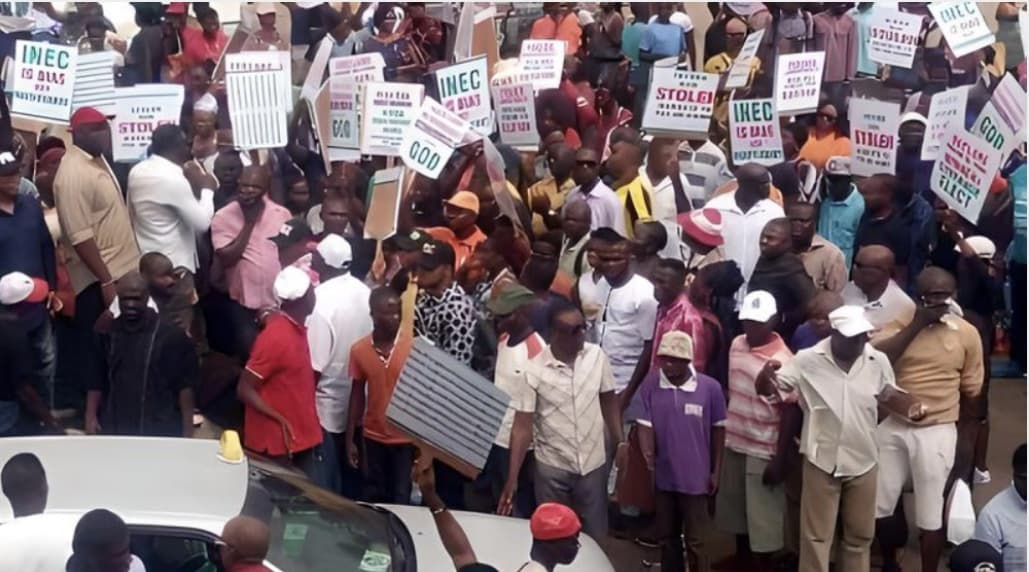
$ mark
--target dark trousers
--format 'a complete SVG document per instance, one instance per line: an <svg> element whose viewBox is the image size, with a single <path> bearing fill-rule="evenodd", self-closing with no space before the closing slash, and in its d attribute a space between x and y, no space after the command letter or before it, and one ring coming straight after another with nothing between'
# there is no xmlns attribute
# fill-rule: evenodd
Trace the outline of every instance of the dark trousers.
<svg viewBox="0 0 1029 572"><path fill-rule="evenodd" d="M203 314L206 336L209 346L213 351L230 356L235 354L237 346L235 341L236 335L233 327L232 314L232 307L233 303L226 293L212 288L205 293L200 302L200 308Z"/></svg>
<svg viewBox="0 0 1029 572"><path fill-rule="evenodd" d="M95 282L76 295L75 303L75 314L70 327L66 333L67 343L62 346L61 353L68 359L66 364L72 374L61 379L70 386L65 388L67 393L72 395L74 400L73 406L79 408L83 407L86 390L105 387L106 381L106 358L100 338L94 329L95 323L105 309L100 283Z"/></svg>
<svg viewBox="0 0 1029 572"><path fill-rule="evenodd" d="M33 353L32 359L33 367L33 386L39 394L44 404L51 409L54 409L54 381L56 370L57 356L55 332L49 317L45 317L40 325L28 332L28 337Z"/></svg>
<svg viewBox="0 0 1029 572"><path fill-rule="evenodd" d="M245 363L258 333L256 320L257 314L257 310L247 308L234 300L230 300L230 320L234 334L234 345L233 354L238 357Z"/></svg>
<svg viewBox="0 0 1029 572"><path fill-rule="evenodd" d="M359 471L351 467L345 458L346 444L346 433L332 433L323 429L323 440L320 447L324 467L321 474L324 482L317 483L322 487L348 498L357 499L361 493L361 475Z"/></svg>
<svg viewBox="0 0 1029 572"><path fill-rule="evenodd" d="M504 486L507 480L510 464L510 450L501 446L494 444L491 449L484 467L479 477L475 482L475 488L490 498L490 505L486 510L491 512L496 509ZM529 518L536 508L534 487L532 478L534 458L530 450L526 455L518 476L518 485L513 503L514 507L514 516L520 518Z"/></svg>
<svg viewBox="0 0 1029 572"><path fill-rule="evenodd" d="M323 459L319 445L299 452L293 452L289 455L270 456L271 460L286 465L290 465L301 471L312 481L320 485L324 478L322 472Z"/></svg>
<svg viewBox="0 0 1029 572"><path fill-rule="evenodd" d="M1026 286L1027 264L1011 263L1010 270L1011 302L1013 311L1010 331L1009 331L1011 359L1017 364L1021 371L1025 372L1027 367L1026 358L1026 334L1027 290Z"/></svg>
<svg viewBox="0 0 1029 572"><path fill-rule="evenodd" d="M656 522L661 540L661 572L682 572L686 569L683 554L683 537L685 537L691 572L710 572L710 563L705 544L711 524L711 520L708 510L709 497L705 495L689 495L671 491L656 490Z"/></svg>
<svg viewBox="0 0 1029 572"><path fill-rule="evenodd" d="M366 486L365 500L376 503L410 504L412 482L411 475L414 458L414 448L411 444L391 445L365 438L362 459L363 476Z"/></svg>

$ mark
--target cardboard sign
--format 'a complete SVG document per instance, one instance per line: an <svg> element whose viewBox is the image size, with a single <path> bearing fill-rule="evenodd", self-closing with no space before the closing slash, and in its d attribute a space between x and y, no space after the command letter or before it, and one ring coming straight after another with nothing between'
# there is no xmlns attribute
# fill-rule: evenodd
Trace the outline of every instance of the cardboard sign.
<svg viewBox="0 0 1029 572"><path fill-rule="evenodd" d="M715 94L718 87L719 75L691 71L675 67L654 67L652 71L652 79L641 127L649 133L658 134L680 135L689 138L706 138L715 101Z"/></svg>
<svg viewBox="0 0 1029 572"><path fill-rule="evenodd" d="M527 83L512 85L496 85L492 88L493 100L496 107L497 120L501 141L505 144L516 147L528 147L534 149L538 147L540 139L536 125L535 102L532 85Z"/></svg>
<svg viewBox="0 0 1029 572"><path fill-rule="evenodd" d="M67 123L70 117L72 107L78 52L74 47L62 46L55 44L17 40L16 45L13 71L14 77L13 84L11 112L25 117L60 123Z"/></svg>
<svg viewBox="0 0 1029 572"><path fill-rule="evenodd" d="M309 68L301 89L301 98L311 101L315 98L324 80L326 70L334 42L331 37L327 35L320 43Z"/></svg>
<svg viewBox="0 0 1029 572"><path fill-rule="evenodd" d="M452 155L455 148L461 145L467 133L471 130L471 126L460 117L430 98L425 98L422 102L420 112L410 127L405 132L400 148L400 157L406 166L430 178L437 179Z"/></svg>
<svg viewBox="0 0 1029 572"><path fill-rule="evenodd" d="M288 64L283 62L279 51L263 52L244 52L226 55L226 91L235 147L246 150L281 147L287 144L287 116L292 107L290 76Z"/></svg>
<svg viewBox="0 0 1029 572"><path fill-rule="evenodd" d="M977 223L990 185L999 169L1002 155L988 143L964 130L960 123L956 123L943 137L940 158L935 162L930 181L931 188L948 206L970 222Z"/></svg>
<svg viewBox="0 0 1029 572"><path fill-rule="evenodd" d="M851 173L857 176L872 176L878 174L894 174L896 170L896 150L898 141L897 128L899 124L900 108L899 104L867 99L851 99L849 113L851 128Z"/></svg>
<svg viewBox="0 0 1029 572"><path fill-rule="evenodd" d="M373 81L379 82L384 81L383 71L385 67L385 61L380 53L371 53L358 55L333 58L329 60L329 77L346 77L357 83L361 83Z"/></svg>
<svg viewBox="0 0 1029 572"><path fill-rule="evenodd" d="M774 106L774 99L734 100L730 102L729 128L730 132L733 164L737 166L752 163L770 166L782 163L785 159L780 130L779 119Z"/></svg>
<svg viewBox="0 0 1029 572"><path fill-rule="evenodd" d="M108 51L85 54L80 54L77 61L72 106L73 110L83 107L93 107L107 115L113 115L115 111L115 91L114 70L115 52Z"/></svg>
<svg viewBox="0 0 1029 572"><path fill-rule="evenodd" d="M928 7L933 17L941 29L948 44L955 56L960 57L991 44L995 41L994 35L988 26L977 3L972 1L958 0L930 3Z"/></svg>
<svg viewBox="0 0 1029 572"><path fill-rule="evenodd" d="M565 45L564 41L546 40L527 40L522 43L519 59L523 79L531 82L536 90L550 89L559 87L562 75L565 52Z"/></svg>
<svg viewBox="0 0 1029 572"><path fill-rule="evenodd" d="M813 112L817 109L824 67L825 52L807 52L803 53L781 55L777 58L775 81L776 107L780 115L793 115Z"/></svg>
<svg viewBox="0 0 1029 572"><path fill-rule="evenodd" d="M327 81L320 88L313 99L307 106L308 116L313 134L317 144L319 152L322 158L324 167L327 173L332 172L332 161L338 159L332 156L333 151L338 151L329 147L329 141L331 133L330 104L330 85ZM356 158L360 158L359 152L354 151Z"/></svg>
<svg viewBox="0 0 1029 572"><path fill-rule="evenodd" d="M360 125L361 154L392 156L398 155L404 134L419 112L424 92L423 85L389 82L370 82L363 85Z"/></svg>
<svg viewBox="0 0 1029 572"><path fill-rule="evenodd" d="M489 84L487 69L487 60L484 55L470 60L442 68L435 72L437 91L440 103L446 108L470 123L477 133L488 137L493 131L491 115Z"/></svg>
<svg viewBox="0 0 1029 572"><path fill-rule="evenodd" d="M870 60L884 64L906 68L911 68L918 45L923 19L920 15L904 13L894 10L875 6L872 13L869 32L868 56Z"/></svg>
<svg viewBox="0 0 1029 572"><path fill-rule="evenodd" d="M328 83L330 96L329 115L330 129L328 143L329 149L343 149L355 151L360 150L359 111L360 106L359 102L360 86L346 77L335 76L330 78Z"/></svg>
<svg viewBox="0 0 1029 572"><path fill-rule="evenodd" d="M739 53L728 72L725 88L730 89L741 88L747 85L750 79L752 65L751 61L756 55L764 34L764 28L749 34L746 38L742 47Z"/></svg>
<svg viewBox="0 0 1029 572"><path fill-rule="evenodd" d="M116 88L115 93L116 104L111 128L113 159L117 162L135 162L145 159L147 149L151 142L152 132L159 126L165 124L178 124L184 99L184 86L176 84L140 84L132 87Z"/></svg>
<svg viewBox="0 0 1029 572"><path fill-rule="evenodd" d="M1020 142L1017 134L1025 132L1026 94L1011 73L1005 75L995 89L990 100L985 106L971 129L971 133L978 136L990 144L1001 153L1003 158L1007 158Z"/></svg>
<svg viewBox="0 0 1029 572"><path fill-rule="evenodd" d="M942 138L952 125L963 125L969 90L971 86L963 86L942 91L932 96L928 116L928 125L923 142L920 156L922 160L936 160L939 156Z"/></svg>
<svg viewBox="0 0 1029 572"><path fill-rule="evenodd" d="M465 2L462 6L456 28L454 47L454 62L463 62L481 56L485 56L487 61L487 75L491 78L494 65L500 60L499 49L494 22L496 14L496 8L491 5L484 8L481 3Z"/></svg>
<svg viewBox="0 0 1029 572"><path fill-rule="evenodd" d="M364 228L364 238L382 241L392 236L396 232L399 210L401 202L401 183L404 179L404 167L395 167L388 169L380 170L375 172L369 206Z"/></svg>

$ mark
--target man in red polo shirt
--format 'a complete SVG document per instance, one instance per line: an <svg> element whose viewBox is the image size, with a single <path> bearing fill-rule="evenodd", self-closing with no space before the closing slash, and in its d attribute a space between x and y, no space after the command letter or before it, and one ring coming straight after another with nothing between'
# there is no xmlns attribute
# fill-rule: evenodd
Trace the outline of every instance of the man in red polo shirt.
<svg viewBox="0 0 1029 572"><path fill-rule="evenodd" d="M304 323L313 310L315 299L309 276L301 269L291 266L279 272L274 281L273 291L280 304L279 310L267 317L264 328L258 335L237 386L237 395L245 406L244 443L247 448L278 460L289 461L317 482L319 461L317 447L321 444L322 436L315 405L315 376L312 368Z"/></svg>

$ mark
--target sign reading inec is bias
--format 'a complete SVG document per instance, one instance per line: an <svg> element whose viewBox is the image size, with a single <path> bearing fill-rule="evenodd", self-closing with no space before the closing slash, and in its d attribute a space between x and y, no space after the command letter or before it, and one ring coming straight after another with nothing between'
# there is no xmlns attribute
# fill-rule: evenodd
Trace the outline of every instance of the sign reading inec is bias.
<svg viewBox="0 0 1029 572"><path fill-rule="evenodd" d="M14 76L11 113L35 119L65 123L69 120L73 97L78 53L74 48L45 43L19 40L16 43L16 53L13 72Z"/></svg>

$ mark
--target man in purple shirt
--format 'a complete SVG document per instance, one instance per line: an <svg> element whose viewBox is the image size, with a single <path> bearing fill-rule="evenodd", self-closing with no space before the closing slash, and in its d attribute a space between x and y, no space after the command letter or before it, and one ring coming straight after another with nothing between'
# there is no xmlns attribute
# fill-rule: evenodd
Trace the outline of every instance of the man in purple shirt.
<svg viewBox="0 0 1029 572"><path fill-rule="evenodd" d="M657 515L656 520L662 540L662 571L684 571L682 538L685 534L690 571L710 572L710 562L704 543L711 525L708 507L718 485L725 439L725 399L719 383L710 377L696 373L692 365L693 345L689 335L678 330L664 334L657 352L661 368L650 373L641 390L644 412L639 420L641 448L648 467L655 474Z"/></svg>

